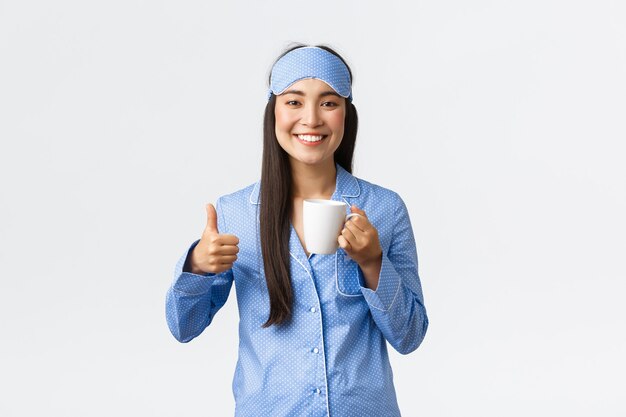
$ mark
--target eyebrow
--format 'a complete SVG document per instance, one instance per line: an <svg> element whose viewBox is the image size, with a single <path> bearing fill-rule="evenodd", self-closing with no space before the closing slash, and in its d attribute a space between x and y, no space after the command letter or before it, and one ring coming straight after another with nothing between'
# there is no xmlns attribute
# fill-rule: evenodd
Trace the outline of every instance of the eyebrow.
<svg viewBox="0 0 626 417"><path fill-rule="evenodd" d="M344 98L334 91L327 91L320 93L319 97L325 97L331 95L335 96L339 98ZM294 94L302 96L303 96L307 95L302 91L298 90L292 90L294 89L286 91L282 94Z"/></svg>

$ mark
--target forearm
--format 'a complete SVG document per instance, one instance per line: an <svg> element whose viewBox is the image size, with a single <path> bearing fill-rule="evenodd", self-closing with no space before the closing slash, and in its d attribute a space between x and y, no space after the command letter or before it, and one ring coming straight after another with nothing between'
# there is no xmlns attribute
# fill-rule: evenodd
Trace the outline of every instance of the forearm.
<svg viewBox="0 0 626 417"><path fill-rule="evenodd" d="M166 302L166 318L168 326L173 336L179 341L184 343L190 341L201 333L208 325L212 318L210 293L193 295L183 293L172 287L167 291Z"/></svg>
<svg viewBox="0 0 626 417"><path fill-rule="evenodd" d="M361 289L370 307L372 317L388 342L399 352L405 354L415 350L419 345L424 337L428 324L428 320L424 306L416 268L406 268L396 270L387 257L383 257L378 285L375 290L366 287Z"/></svg>
<svg viewBox="0 0 626 417"><path fill-rule="evenodd" d="M220 274L196 274L187 269L192 252L198 242L194 242L190 249L178 261L175 269L173 282L167 293L166 300L166 316L168 325L175 338L182 342L187 342L201 333L211 322L215 314L225 304L233 281L231 269Z"/></svg>

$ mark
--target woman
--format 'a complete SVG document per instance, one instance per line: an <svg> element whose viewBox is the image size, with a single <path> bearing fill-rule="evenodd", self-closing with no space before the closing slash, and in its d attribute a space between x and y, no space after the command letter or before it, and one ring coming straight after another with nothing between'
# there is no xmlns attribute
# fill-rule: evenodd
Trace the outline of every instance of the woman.
<svg viewBox="0 0 626 417"><path fill-rule="evenodd" d="M350 175L357 130L357 112L352 102L351 73L344 60L328 46L298 46L283 53L272 67L268 103L265 109L262 172L261 181L218 199L215 207L207 204L207 225L200 240L195 242L177 264L174 281L166 296L166 316L171 332L180 342L188 342L203 331L226 301L234 280L237 287L240 345L233 385L237 416L400 416L387 349L387 343L404 355L416 349L424 338L428 325L417 267L417 251L407 209L397 193ZM303 239L302 213L303 199L320 198L347 202L351 212L361 214L348 220L337 239L339 247L334 255L309 254Z"/></svg>

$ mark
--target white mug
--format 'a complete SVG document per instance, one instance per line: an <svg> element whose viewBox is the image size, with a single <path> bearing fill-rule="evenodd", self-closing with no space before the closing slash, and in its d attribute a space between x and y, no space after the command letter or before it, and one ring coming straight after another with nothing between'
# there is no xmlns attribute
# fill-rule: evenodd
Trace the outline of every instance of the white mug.
<svg viewBox="0 0 626 417"><path fill-rule="evenodd" d="M305 245L308 252L318 254L331 254L335 253L338 247L338 238L345 223L349 218L360 215L355 213L346 214L347 204L339 201L319 199L305 199L303 202L303 229Z"/></svg>

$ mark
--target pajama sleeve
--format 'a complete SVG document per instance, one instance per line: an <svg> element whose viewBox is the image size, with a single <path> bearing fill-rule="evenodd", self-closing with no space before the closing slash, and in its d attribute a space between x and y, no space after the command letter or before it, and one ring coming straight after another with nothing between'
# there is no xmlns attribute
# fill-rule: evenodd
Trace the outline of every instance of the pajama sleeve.
<svg viewBox="0 0 626 417"><path fill-rule="evenodd" d="M167 292L166 297L166 321L173 336L179 341L185 343L199 335L212 321L215 315L225 303L229 295L233 280L233 273L232 268L218 274L209 273L200 275L184 271L185 264L192 251L199 242L198 240L182 255L175 267L173 282ZM224 225L223 215L220 206L220 199L216 204L216 209L218 216L218 226L221 230Z"/></svg>
<svg viewBox="0 0 626 417"><path fill-rule="evenodd" d="M401 354L407 354L417 349L424 337L428 327L428 318L424 304L420 280L418 273L418 261L415 241L407 209L401 198L396 194L395 223L391 240L388 250L383 250L381 271L379 277L378 287L375 291L361 286L361 290L369 307L374 320L388 342Z"/></svg>

